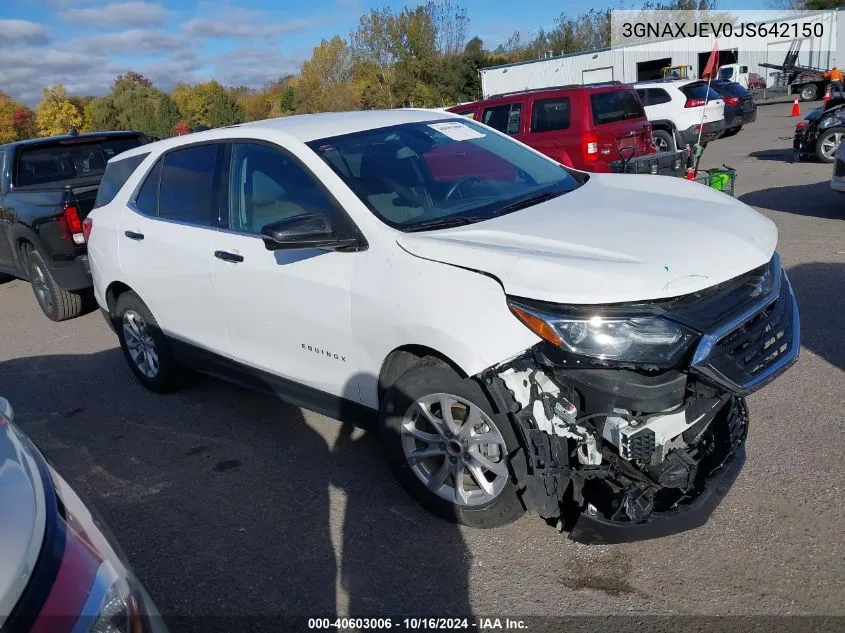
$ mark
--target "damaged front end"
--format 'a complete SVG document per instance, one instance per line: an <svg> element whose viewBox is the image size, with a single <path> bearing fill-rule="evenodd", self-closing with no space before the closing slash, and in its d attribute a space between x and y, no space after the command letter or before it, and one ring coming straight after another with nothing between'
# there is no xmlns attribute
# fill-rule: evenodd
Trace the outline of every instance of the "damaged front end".
<svg viewBox="0 0 845 633"><path fill-rule="evenodd" d="M581 309L582 317L520 300L510 303L516 315L545 339L522 355L486 371L480 376L500 411L513 417L526 453L524 464L520 455L511 462L527 505L546 518L572 522L570 537L580 542L611 543L653 538L702 526L734 481L743 464L749 416L744 396L775 378L797 359L799 344L798 310L789 283L776 255L768 265L713 288L673 300L634 306L590 307ZM595 346L609 346L610 354L588 356L591 335ZM641 348L623 344L623 336L637 341ZM647 345L656 347L651 360Z"/></svg>

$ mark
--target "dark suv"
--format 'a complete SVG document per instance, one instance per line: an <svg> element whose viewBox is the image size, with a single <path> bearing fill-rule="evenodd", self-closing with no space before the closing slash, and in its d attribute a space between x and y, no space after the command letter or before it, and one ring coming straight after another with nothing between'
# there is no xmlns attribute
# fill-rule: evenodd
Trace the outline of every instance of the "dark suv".
<svg viewBox="0 0 845 633"><path fill-rule="evenodd" d="M674 151L657 153L652 143L652 130L639 98L631 86L615 82L598 84L576 85L512 93L450 108L450 112L468 116L509 135L565 165L589 172L620 172L680 175L683 169L683 153Z"/></svg>
<svg viewBox="0 0 845 633"><path fill-rule="evenodd" d="M99 132L26 140L0 146L0 272L30 281L41 309L50 320L60 321L79 316L83 310L83 300L92 286L86 248L83 221L94 205L108 160L121 152L146 143L144 135L137 132Z"/></svg>

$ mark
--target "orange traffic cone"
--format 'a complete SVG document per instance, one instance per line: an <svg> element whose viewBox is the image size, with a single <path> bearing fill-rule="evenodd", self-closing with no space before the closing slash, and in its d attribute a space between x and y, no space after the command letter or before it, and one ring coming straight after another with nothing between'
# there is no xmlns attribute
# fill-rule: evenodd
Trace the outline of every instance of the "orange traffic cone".
<svg viewBox="0 0 845 633"><path fill-rule="evenodd" d="M795 95L791 113L792 118L793 117L799 117L800 115L799 100L798 95Z"/></svg>
<svg viewBox="0 0 845 633"><path fill-rule="evenodd" d="M825 95L823 99L823 103L827 103L831 98L830 86L829 85L826 89Z"/></svg>

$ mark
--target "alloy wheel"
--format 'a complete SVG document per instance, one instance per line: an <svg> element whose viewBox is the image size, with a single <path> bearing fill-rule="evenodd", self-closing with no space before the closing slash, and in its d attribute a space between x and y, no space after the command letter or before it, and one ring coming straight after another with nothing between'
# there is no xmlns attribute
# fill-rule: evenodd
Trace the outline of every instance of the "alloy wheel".
<svg viewBox="0 0 845 633"><path fill-rule="evenodd" d="M658 152L664 152L668 151L668 143L662 138L657 137L653 137L652 140L653 145Z"/></svg>
<svg viewBox="0 0 845 633"><path fill-rule="evenodd" d="M123 314L122 325L126 345L133 362L140 373L150 379L155 378L159 370L159 357L155 342L152 337L148 326L141 315L133 310L128 310Z"/></svg>
<svg viewBox="0 0 845 633"><path fill-rule="evenodd" d="M401 442L409 467L428 489L447 501L465 507L482 505L494 500L502 491L507 483L509 475L506 459L507 449L503 436L491 419L480 407L458 396L445 393L435 393L420 398L413 403L404 416L401 432Z"/></svg>
<svg viewBox="0 0 845 633"><path fill-rule="evenodd" d="M843 133L839 132L836 132L825 137L821 144L821 153L828 159L833 159L839 144L842 141Z"/></svg>

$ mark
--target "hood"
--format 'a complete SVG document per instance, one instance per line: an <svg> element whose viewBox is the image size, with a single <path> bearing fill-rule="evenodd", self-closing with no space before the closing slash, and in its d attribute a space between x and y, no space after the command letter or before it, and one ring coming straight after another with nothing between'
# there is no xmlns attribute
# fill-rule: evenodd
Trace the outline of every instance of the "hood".
<svg viewBox="0 0 845 633"><path fill-rule="evenodd" d="M0 628L20 597L31 575L39 555L44 536L46 515L43 486L35 459L29 452L14 426L0 418L0 536L0 560L4 561L0 567Z"/></svg>
<svg viewBox="0 0 845 633"><path fill-rule="evenodd" d="M400 235L398 245L414 256L491 274L500 280L507 294L545 301L574 304L599 304L651 300L680 296L718 284L770 261L777 243L777 229L772 222L748 206L723 193L697 183L671 177L648 175L592 175L587 183L573 191L539 205L496 218L463 227Z"/></svg>

